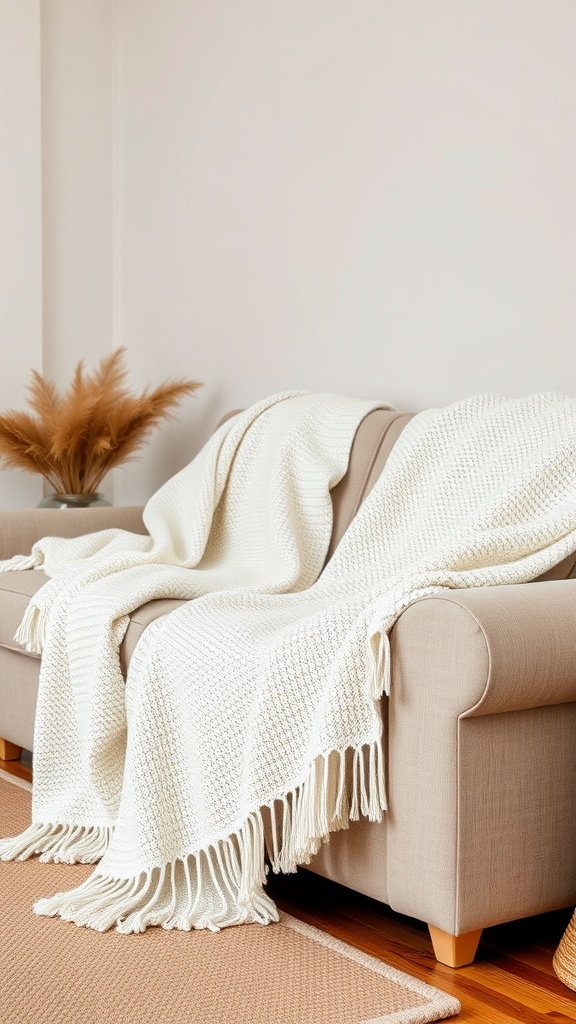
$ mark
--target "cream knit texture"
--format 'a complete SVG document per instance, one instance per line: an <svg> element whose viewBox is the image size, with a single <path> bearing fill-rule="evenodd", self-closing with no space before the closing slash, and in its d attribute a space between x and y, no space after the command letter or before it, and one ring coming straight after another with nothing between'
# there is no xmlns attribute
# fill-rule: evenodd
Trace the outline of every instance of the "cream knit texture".
<svg viewBox="0 0 576 1024"><path fill-rule="evenodd" d="M152 924L186 929L277 920L276 908L265 892L266 860L279 872L307 863L330 833L362 814L378 821L385 807L381 698L390 687L388 633L401 611L419 597L448 588L530 581L576 549L576 400L550 392L519 399L485 394L413 417L397 441L380 478L322 572L331 532L330 490L344 473L355 428L370 409L383 405L335 395L288 393L268 399L223 426L188 468L161 488L145 508L149 539L111 530L74 541L43 540L31 554L53 576L29 607L19 637L43 652L36 730L33 823L22 836L0 842L0 857L100 862L83 886L41 901L34 909L101 930L140 931ZM158 595L195 598L147 628L134 651L125 686L119 669L118 650L131 610Z"/></svg>

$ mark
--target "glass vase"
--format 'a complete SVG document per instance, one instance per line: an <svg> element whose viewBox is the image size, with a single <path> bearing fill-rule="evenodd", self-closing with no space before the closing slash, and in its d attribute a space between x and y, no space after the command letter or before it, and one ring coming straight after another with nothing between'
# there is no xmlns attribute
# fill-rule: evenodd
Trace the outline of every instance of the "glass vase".
<svg viewBox="0 0 576 1024"><path fill-rule="evenodd" d="M61 494L54 492L41 500L38 505L39 508L83 508L101 506L111 507L111 503L100 493L96 492L89 494Z"/></svg>

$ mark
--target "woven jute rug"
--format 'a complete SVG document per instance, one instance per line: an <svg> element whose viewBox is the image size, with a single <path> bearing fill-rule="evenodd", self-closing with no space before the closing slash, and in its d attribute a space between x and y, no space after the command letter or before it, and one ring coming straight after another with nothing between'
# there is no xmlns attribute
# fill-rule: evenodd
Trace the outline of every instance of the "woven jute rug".
<svg viewBox="0 0 576 1024"><path fill-rule="evenodd" d="M31 908L36 899L77 885L93 870L90 866L49 865L33 860L21 863L0 863L0 1019L11 1024L245 1024L423 1024L455 1015L461 1004L449 996L283 913L279 924L236 926L214 933L199 930L188 933L151 928L141 935L121 935L114 931L99 933L68 923L35 915ZM30 821L30 785L0 772L0 835L18 834Z"/></svg>

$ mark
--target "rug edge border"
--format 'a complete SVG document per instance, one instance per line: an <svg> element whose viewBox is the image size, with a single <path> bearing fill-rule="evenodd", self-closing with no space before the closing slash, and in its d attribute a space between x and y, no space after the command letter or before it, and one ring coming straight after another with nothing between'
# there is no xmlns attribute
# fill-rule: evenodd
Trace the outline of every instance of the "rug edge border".
<svg viewBox="0 0 576 1024"><path fill-rule="evenodd" d="M32 784L26 780L19 777L0 768L0 779L7 782L15 785L31 793L32 793Z"/></svg>
<svg viewBox="0 0 576 1024"><path fill-rule="evenodd" d="M445 1016L458 1014L462 1008L460 1001L439 988L412 976L361 950L285 912L280 911L280 922L293 930L346 957L357 964L403 986L426 998L430 1010L446 1011ZM387 1024L402 1024L403 1016L392 1017L388 1016L359 1022L359 1024L377 1024L381 1021ZM422 1024L426 1022L441 1019L437 1016L422 1018ZM399 1011L404 1015L406 1011Z"/></svg>

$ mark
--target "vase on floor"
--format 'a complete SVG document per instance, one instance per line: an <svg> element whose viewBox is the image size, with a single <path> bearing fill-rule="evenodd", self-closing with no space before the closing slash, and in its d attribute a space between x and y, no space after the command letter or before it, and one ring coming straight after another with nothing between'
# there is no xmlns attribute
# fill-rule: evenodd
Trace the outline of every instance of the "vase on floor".
<svg viewBox="0 0 576 1024"><path fill-rule="evenodd" d="M111 503L100 493L96 492L88 494L61 494L54 492L43 499L38 506L40 508L83 508L101 506L111 507Z"/></svg>

